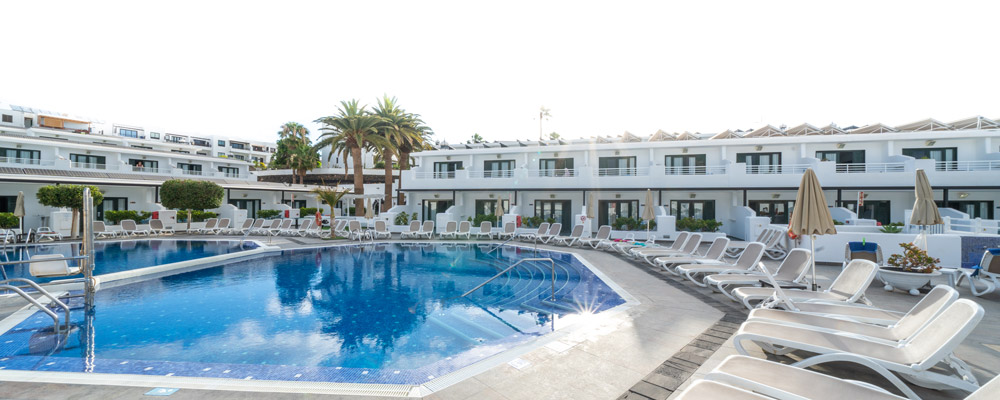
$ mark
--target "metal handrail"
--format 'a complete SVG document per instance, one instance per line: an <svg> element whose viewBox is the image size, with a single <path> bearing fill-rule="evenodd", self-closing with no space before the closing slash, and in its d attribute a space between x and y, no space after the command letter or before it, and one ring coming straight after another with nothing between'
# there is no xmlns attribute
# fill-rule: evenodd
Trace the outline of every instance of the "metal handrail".
<svg viewBox="0 0 1000 400"><path fill-rule="evenodd" d="M551 300L555 300L555 265L553 259L549 258L527 258L518 261L492 277L470 290L461 295L460 297L465 297L486 285L490 282L502 276L512 269L525 262L532 261L548 261L550 264L552 274L551 279Z"/></svg>
<svg viewBox="0 0 1000 400"><path fill-rule="evenodd" d="M67 304L66 304L36 283L30 280L23 278L14 278L10 279L6 279L0 282L0 285L16 288L20 291L20 287L9 285L12 282L21 282L25 283L40 294L51 300L53 302L58 306L63 308L65 313L65 319L64 323L68 332L69 327L70 313L70 309Z"/></svg>
<svg viewBox="0 0 1000 400"><path fill-rule="evenodd" d="M9 290L14 292L45 313L53 319L55 332L58 333L60 329L59 319L58 315L53 312L16 286L0 284L0 290Z"/></svg>
<svg viewBox="0 0 1000 400"><path fill-rule="evenodd" d="M497 245L486 253L486 255L489 255L509 242L513 241L517 236L516 233L503 242Z"/></svg>

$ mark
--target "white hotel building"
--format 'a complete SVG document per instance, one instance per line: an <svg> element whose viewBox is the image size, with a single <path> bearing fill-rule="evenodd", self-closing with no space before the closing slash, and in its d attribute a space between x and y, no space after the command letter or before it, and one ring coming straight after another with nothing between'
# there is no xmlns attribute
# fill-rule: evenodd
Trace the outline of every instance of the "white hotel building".
<svg viewBox="0 0 1000 400"><path fill-rule="evenodd" d="M669 134L661 131L647 138L627 133L616 138L537 141L509 141L470 145L453 145L414 154L416 168L403 172L403 187L410 204L392 211L419 212L421 219L434 219L438 225L450 220L464 220L477 214L491 214L498 200L510 214L524 216L541 216L563 222L564 231L583 220L588 199L594 193L597 203L596 221L588 221L592 230L621 216L639 217L648 188L652 190L658 223L686 217L722 221L721 231L741 239L753 234L752 222L768 216L773 224L786 224L803 171L811 167L817 174L832 208L834 218L849 224L863 225L906 221L906 212L914 203L915 169L925 169L943 214L954 222L953 229L968 229L996 233L996 219L1000 211L1000 121L977 117L948 123L930 119L898 126L877 125L843 128L832 125L820 128L806 123L792 128L768 126L750 131L727 131L716 134ZM863 192L864 209L857 210L858 192Z"/></svg>
<svg viewBox="0 0 1000 400"><path fill-rule="evenodd" d="M237 209L246 209L251 217L259 209L273 209L283 203L290 204L295 197L294 207L316 206L316 199L307 195L308 187L257 181L255 162L267 163L275 149L275 144L204 134L184 134L147 126L101 122L88 118L16 105L0 103L0 212L12 212L18 192L24 192L26 201L25 229L52 224L49 218L54 209L37 204L35 193L39 187L56 183L97 185L104 192L104 203L98 205L97 217L101 217L104 210L121 210L154 211L162 209L158 204L159 185L167 179L182 178L214 181L227 190L224 204L231 204Z"/></svg>

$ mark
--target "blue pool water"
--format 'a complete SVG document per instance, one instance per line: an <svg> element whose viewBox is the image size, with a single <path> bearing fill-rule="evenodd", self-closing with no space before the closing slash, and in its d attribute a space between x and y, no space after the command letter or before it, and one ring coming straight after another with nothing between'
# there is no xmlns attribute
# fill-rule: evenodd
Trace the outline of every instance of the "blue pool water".
<svg viewBox="0 0 1000 400"><path fill-rule="evenodd" d="M142 240L108 241L95 242L95 265L94 274L99 275L179 262L257 248L256 242L244 242L241 248L240 241L224 240L171 240L149 239ZM0 258L4 261L26 260L35 255L44 254L61 254L67 256L79 256L79 243L52 243L13 247L9 247L4 257ZM13 265L5 267L9 277L31 278L28 265ZM46 282L53 279L32 279L38 282ZM77 265L72 260L71 265Z"/></svg>
<svg viewBox="0 0 1000 400"><path fill-rule="evenodd" d="M283 252L281 256L265 257L99 290L92 314L74 306L72 318L76 330L62 343L55 342L50 319L39 312L0 337L0 368L285 380L413 384L422 383L545 334L562 323L604 311L625 301L572 255L507 246L489 255L478 246L384 244L376 246L344 246ZM459 296L519 258L552 257L556 262L556 297L551 301L551 275L548 263L529 262L467 297Z"/></svg>

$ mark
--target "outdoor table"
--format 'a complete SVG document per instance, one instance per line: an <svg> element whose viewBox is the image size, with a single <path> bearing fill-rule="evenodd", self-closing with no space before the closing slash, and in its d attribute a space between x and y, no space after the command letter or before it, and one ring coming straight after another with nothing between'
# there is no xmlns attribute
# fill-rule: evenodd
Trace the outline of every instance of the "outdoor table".
<svg viewBox="0 0 1000 400"><path fill-rule="evenodd" d="M958 283L963 274L962 268L944 267L938 270L941 274L946 276L948 280L948 285L953 288L957 288Z"/></svg>

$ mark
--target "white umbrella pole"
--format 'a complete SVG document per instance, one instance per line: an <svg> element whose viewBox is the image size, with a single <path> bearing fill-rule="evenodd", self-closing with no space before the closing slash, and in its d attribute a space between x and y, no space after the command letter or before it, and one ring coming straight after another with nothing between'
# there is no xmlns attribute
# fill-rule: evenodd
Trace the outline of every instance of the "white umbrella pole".
<svg viewBox="0 0 1000 400"><path fill-rule="evenodd" d="M812 288L813 291L817 291L818 286L817 285L816 277L815 244L815 239L816 235L811 235L810 245L811 247L811 256Z"/></svg>

